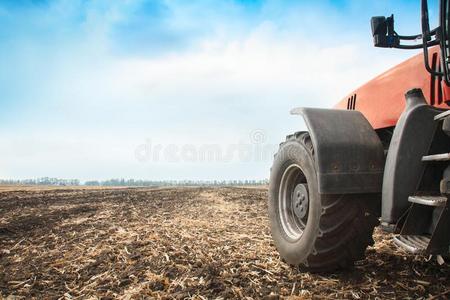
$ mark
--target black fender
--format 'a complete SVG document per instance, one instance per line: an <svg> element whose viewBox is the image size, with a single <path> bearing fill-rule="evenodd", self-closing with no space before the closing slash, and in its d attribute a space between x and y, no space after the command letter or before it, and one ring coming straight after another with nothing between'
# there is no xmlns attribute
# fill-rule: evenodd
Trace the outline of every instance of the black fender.
<svg viewBox="0 0 450 300"><path fill-rule="evenodd" d="M308 128L314 148L314 153L317 172L319 194L346 194L381 193L382 188L384 165L384 150L381 142L375 131L361 112L335 109L297 108L292 110L290 114L302 115Z"/></svg>
<svg viewBox="0 0 450 300"><path fill-rule="evenodd" d="M412 89L406 93L406 106L396 125L390 144L386 161L382 194L382 213L381 220L385 225L396 223L409 207L408 197L414 194L418 187L424 168L422 161L422 156L427 155L437 128L437 122L434 121L434 117L442 111L428 105L421 89Z"/></svg>

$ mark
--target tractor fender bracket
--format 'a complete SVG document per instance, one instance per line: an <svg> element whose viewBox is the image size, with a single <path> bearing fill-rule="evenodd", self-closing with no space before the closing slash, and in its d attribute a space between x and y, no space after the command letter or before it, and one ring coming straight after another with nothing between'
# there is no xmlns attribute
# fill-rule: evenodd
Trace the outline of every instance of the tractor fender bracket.
<svg viewBox="0 0 450 300"><path fill-rule="evenodd" d="M335 109L295 108L290 113L294 115L301 115L304 119L309 131L313 145L317 172L319 193L324 194L346 194L369 193L381 193L382 189L384 166L384 152L382 144L377 134L365 117L360 112Z"/></svg>

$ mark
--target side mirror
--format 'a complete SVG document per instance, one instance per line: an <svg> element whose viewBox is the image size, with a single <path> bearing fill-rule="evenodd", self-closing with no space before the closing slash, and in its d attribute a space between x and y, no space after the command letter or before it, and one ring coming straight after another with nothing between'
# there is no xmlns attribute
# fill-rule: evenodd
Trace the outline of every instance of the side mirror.
<svg viewBox="0 0 450 300"><path fill-rule="evenodd" d="M392 16L387 18L382 16L371 17L371 26L374 44L375 47L390 48L397 46L399 43L398 37L396 37L394 29L394 17L395 16L391 15Z"/></svg>

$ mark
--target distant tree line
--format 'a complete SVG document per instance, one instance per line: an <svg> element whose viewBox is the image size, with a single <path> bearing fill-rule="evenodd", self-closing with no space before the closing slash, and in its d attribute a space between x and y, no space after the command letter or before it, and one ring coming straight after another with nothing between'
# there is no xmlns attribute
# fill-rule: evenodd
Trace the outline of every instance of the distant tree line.
<svg viewBox="0 0 450 300"><path fill-rule="evenodd" d="M121 186L144 187L169 186L247 186L268 185L268 179L256 180L161 180L157 181L153 180L118 179L112 179L101 181L97 181L95 180L82 183L77 179L64 179L44 177L43 178L14 180L12 179L0 179L0 185L39 185L62 186Z"/></svg>
<svg viewBox="0 0 450 300"><path fill-rule="evenodd" d="M267 179L259 180L163 180L159 181L147 180L123 179L111 179L103 181L86 181L83 185L90 186L146 186L144 187L151 186L149 187L158 186L226 186L267 185L268 181Z"/></svg>
<svg viewBox="0 0 450 300"><path fill-rule="evenodd" d="M42 185L63 186L79 186L80 184L80 180L76 179L61 179L57 178L43 177L44 178L28 179L15 180L9 179L0 179L0 184L3 185Z"/></svg>

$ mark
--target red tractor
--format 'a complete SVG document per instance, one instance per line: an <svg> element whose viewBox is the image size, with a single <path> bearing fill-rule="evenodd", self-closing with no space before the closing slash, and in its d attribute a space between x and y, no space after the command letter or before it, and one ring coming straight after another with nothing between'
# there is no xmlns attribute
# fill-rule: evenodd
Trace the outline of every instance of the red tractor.
<svg viewBox="0 0 450 300"><path fill-rule="evenodd" d="M414 36L403 36L395 33L393 17L373 17L371 23L375 47L407 49L423 49L423 53L408 60L380 75L350 94L332 109L298 108L292 110L292 114L303 116L309 131L292 134L281 145L271 168L269 195L269 213L273 239L282 259L293 265L300 265L312 271L326 271L349 266L364 257L367 246L374 243L372 236L374 228L381 223L381 227L385 232L395 233L394 243L413 254L435 255L442 259L450 254L450 216L448 199L450 194L450 65L450 0L440 0L440 26L430 31L427 0L422 0L422 33Z"/></svg>

